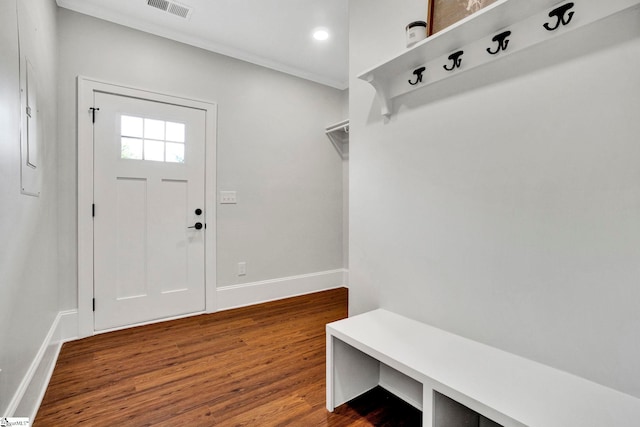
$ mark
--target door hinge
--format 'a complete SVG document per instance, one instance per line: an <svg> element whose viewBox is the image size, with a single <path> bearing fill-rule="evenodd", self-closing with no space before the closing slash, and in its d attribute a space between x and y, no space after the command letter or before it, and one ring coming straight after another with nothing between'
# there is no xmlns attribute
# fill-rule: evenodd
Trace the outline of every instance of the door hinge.
<svg viewBox="0 0 640 427"><path fill-rule="evenodd" d="M100 109L101 108L91 107L88 109L91 110L92 116L92 123L95 123L96 111L99 111Z"/></svg>
<svg viewBox="0 0 640 427"><path fill-rule="evenodd" d="M92 217L95 217L95 204L92 204Z"/></svg>
<svg viewBox="0 0 640 427"><path fill-rule="evenodd" d="M93 298L92 301L93 312L97 311L96 310L96 305L95 298Z"/></svg>

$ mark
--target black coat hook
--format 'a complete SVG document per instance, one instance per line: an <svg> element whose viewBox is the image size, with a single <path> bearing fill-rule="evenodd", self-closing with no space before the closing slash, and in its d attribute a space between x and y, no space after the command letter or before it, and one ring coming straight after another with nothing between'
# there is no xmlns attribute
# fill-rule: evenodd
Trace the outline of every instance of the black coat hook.
<svg viewBox="0 0 640 427"><path fill-rule="evenodd" d="M557 29L562 25L568 25L574 15L573 11L569 12L565 18L565 14L574 6L574 2L569 2L549 12L549 17L556 17L557 19L555 26L551 27L548 22L543 25L545 29L549 31L553 31Z"/></svg>
<svg viewBox="0 0 640 427"><path fill-rule="evenodd" d="M491 48L486 48L487 52L493 55L497 55L500 51L504 51L508 48L509 40L506 38L511 35L511 31L506 31L493 37L492 41L497 42L499 46L495 50L491 50Z"/></svg>
<svg viewBox="0 0 640 427"><path fill-rule="evenodd" d="M413 73L416 77L416 81L412 82L411 80L408 80L409 84L414 85L415 85L422 82L423 74L423 73L426 69L426 67L421 67L413 71Z"/></svg>
<svg viewBox="0 0 640 427"><path fill-rule="evenodd" d="M456 68L460 67L461 65L462 60L461 56L463 55L464 51L461 50L454 53L447 58L453 62L451 66L452 67L444 66L443 67L444 69L448 71L452 71Z"/></svg>

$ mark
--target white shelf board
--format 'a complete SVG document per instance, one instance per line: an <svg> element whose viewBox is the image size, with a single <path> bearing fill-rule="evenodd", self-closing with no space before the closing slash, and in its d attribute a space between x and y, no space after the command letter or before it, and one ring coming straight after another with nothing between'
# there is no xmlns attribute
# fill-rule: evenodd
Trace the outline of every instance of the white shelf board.
<svg viewBox="0 0 640 427"><path fill-rule="evenodd" d="M325 132L327 135L336 134L348 134L349 130L349 120L347 119L332 125L326 127Z"/></svg>
<svg viewBox="0 0 640 427"><path fill-rule="evenodd" d="M344 159L345 153L347 151L344 145L349 143L349 119L347 119L342 121L326 127L325 133L329 139Z"/></svg>
<svg viewBox="0 0 640 427"><path fill-rule="evenodd" d="M623 12L640 4L640 0L573 0L572 19L567 25L561 25L556 31L548 31L542 25L546 23L554 24L557 18L549 16L549 12L570 2L554 0L500 0L495 3L439 32L389 60L360 74L358 78L368 82L374 87L384 116L391 116L393 109L393 99L408 93L422 89L450 77L475 69L480 66L545 42L573 31L590 25L615 14ZM496 35L507 30L511 31L508 48L495 55L488 54L485 49L498 46L491 39ZM463 49L462 66L452 71L446 71L442 66L452 64L448 58L450 54ZM414 70L424 66L423 82L410 86L409 80L415 81Z"/></svg>

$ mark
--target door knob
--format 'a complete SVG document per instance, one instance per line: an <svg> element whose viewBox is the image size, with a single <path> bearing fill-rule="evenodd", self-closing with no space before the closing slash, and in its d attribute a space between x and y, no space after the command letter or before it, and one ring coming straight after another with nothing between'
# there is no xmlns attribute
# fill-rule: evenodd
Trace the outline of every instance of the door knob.
<svg viewBox="0 0 640 427"><path fill-rule="evenodd" d="M190 228L196 228L194 229L199 230L203 228L203 224L200 222L196 222L193 226L187 227Z"/></svg>

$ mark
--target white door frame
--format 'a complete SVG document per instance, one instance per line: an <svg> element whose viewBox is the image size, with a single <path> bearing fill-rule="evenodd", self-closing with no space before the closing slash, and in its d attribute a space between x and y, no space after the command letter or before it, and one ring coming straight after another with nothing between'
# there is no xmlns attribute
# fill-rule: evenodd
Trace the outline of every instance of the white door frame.
<svg viewBox="0 0 640 427"><path fill-rule="evenodd" d="M78 76L77 85L78 177L78 288L78 334L80 338L95 335L93 306L94 288L94 268L93 264L94 250L92 206L94 198L94 153L93 130L90 107L93 107L93 95L95 91L150 100L205 110L206 119L205 140L205 209L207 221L207 229L205 240L205 313L216 312L216 148L217 104L159 93L106 82L82 76Z"/></svg>

